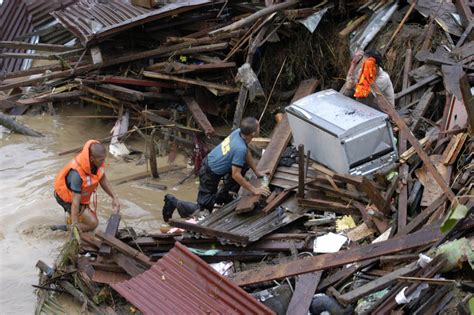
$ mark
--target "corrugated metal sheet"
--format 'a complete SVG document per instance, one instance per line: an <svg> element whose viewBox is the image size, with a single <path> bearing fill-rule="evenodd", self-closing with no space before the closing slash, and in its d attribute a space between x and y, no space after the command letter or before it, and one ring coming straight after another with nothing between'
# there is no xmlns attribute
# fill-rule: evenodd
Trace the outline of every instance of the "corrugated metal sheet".
<svg viewBox="0 0 474 315"><path fill-rule="evenodd" d="M187 225L186 229L191 236L198 238L206 234L205 229L211 229L214 237L215 235L222 244L226 244L245 245L258 240L264 236L294 221L303 216L307 209L298 206L296 198L290 198L281 205L282 206L267 214L260 211L242 214L238 214L234 211L240 199L237 199L220 209L215 211L197 224L191 224ZM170 225L174 225L173 221L184 221L182 220L172 220Z"/></svg>
<svg viewBox="0 0 474 315"><path fill-rule="evenodd" d="M3 41L10 41L21 35L25 34L32 31L33 27L31 23L31 17L28 13L26 4L20 0L4 0L0 8L0 39ZM0 58L0 68L2 73L14 72L20 70L24 60L12 58ZM18 52L18 50L8 49L0 49L0 52Z"/></svg>
<svg viewBox="0 0 474 315"><path fill-rule="evenodd" d="M56 21L50 13L57 10L62 10L78 2L78 0L26 0L28 10L31 16L34 29L40 37L40 42L55 44L64 44L72 40L75 36Z"/></svg>
<svg viewBox="0 0 474 315"><path fill-rule="evenodd" d="M35 29L41 26L54 20L50 13L57 10L62 10L78 2L78 0L26 0L28 11L32 18L31 21Z"/></svg>
<svg viewBox="0 0 474 315"><path fill-rule="evenodd" d="M134 6L127 2L116 0L103 1L97 0L82 0L75 5L69 7L63 10L59 10L51 13L61 24L73 33L85 44L89 44L100 40L121 31L132 28L136 26L162 18L188 11L203 5L212 3L214 1L206 0L178 1L166 5L156 10L148 10L138 6Z"/></svg>
<svg viewBox="0 0 474 315"><path fill-rule="evenodd" d="M200 258L191 252L183 245L177 242L174 248L170 251L147 271L129 280L111 285L115 290L145 314L274 314L271 310L256 300L243 290L218 273Z"/></svg>

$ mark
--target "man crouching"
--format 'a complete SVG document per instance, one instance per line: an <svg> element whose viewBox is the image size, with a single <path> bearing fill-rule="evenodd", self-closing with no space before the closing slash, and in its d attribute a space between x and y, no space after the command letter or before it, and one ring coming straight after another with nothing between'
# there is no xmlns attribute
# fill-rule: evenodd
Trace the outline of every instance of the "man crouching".
<svg viewBox="0 0 474 315"><path fill-rule="evenodd" d="M89 140L85 144L81 152L68 163L64 167L59 173L54 182L54 194L57 201L70 216L69 224L76 226L82 232L87 232L94 231L98 224L96 209L90 208L91 196L96 190L99 184L112 199L112 209L118 213L120 209L119 198L115 195L105 174L105 167L106 149L103 144L95 140Z"/></svg>
<svg viewBox="0 0 474 315"><path fill-rule="evenodd" d="M241 186L248 191L256 195L261 195L268 196L270 193L268 187L255 187L248 181L244 177L245 172L248 167L252 169L257 177L265 176L257 170L256 165L248 149L248 144L258 135L260 127L257 119L253 117L246 117L241 121L240 128L235 130L207 155L199 172L199 177L200 181L197 199L197 204L189 202L182 201L169 194L165 196L165 203L163 209L163 218L165 222L169 221L175 209L177 209L181 217L185 218L191 216L199 211L208 210L212 212L215 204L224 204L232 201L231 191L236 193ZM219 190L218 187L221 180L223 180L223 185Z"/></svg>

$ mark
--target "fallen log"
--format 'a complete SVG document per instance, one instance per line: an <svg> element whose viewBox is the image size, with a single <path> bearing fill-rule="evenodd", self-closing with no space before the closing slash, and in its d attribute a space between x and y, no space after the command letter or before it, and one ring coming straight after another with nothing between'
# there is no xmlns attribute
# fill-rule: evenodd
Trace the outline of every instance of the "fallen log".
<svg viewBox="0 0 474 315"><path fill-rule="evenodd" d="M0 124L14 132L25 135L29 136L38 137L42 137L44 136L40 133L30 128L23 125L16 121L12 118L7 115L0 113Z"/></svg>

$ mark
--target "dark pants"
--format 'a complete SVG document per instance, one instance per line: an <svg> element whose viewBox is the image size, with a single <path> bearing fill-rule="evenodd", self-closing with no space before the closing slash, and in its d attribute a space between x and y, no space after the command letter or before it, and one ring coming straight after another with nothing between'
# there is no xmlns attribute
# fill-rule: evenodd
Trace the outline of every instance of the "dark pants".
<svg viewBox="0 0 474 315"><path fill-rule="evenodd" d="M181 217L189 217L198 210L202 211L206 209L212 212L215 204L226 204L233 200L231 193L237 193L240 187L238 183L233 180L231 173L227 174L223 176L215 174L207 165L207 159L205 159L199 173L200 184L198 189L197 204L195 203L178 200L176 202L176 207ZM242 172L243 176L248 169L247 166L243 167ZM222 178L223 180L223 185L219 188L219 184Z"/></svg>

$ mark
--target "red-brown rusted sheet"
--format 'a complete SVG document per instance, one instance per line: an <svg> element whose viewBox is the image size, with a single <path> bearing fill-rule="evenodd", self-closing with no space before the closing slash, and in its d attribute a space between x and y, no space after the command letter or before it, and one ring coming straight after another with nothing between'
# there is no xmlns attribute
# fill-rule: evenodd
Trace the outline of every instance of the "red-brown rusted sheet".
<svg viewBox="0 0 474 315"><path fill-rule="evenodd" d="M5 41L10 41L21 35L25 34L32 31L33 27L31 23L31 17L28 12L27 7L23 1L17 0L4 0L0 7L0 40ZM12 58L0 58L0 70L3 74L20 70L24 60ZM0 49L0 52L18 52L18 50L10 49Z"/></svg>
<svg viewBox="0 0 474 315"><path fill-rule="evenodd" d="M62 25L78 37L85 45L95 41L99 41L118 32L162 18L167 17L191 10L195 8L203 5L212 3L214 1L206 0L177 1L165 5L158 9L150 10L141 7L135 6L127 2L116 0L101 1L97 0L80 0L77 4L51 13Z"/></svg>
<svg viewBox="0 0 474 315"><path fill-rule="evenodd" d="M209 265L177 241L174 248L170 251L147 271L127 281L111 285L115 290L145 314L274 314L273 312L213 269Z"/></svg>

